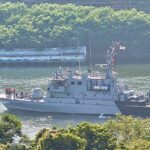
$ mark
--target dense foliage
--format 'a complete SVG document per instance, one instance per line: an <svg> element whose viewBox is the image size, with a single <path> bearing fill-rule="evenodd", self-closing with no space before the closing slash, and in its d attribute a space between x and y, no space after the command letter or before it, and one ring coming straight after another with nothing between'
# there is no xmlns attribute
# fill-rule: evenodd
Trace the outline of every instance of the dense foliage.
<svg viewBox="0 0 150 150"><path fill-rule="evenodd" d="M28 137L22 134L21 129L22 129L21 122L17 117L13 115L5 114L0 117L0 150L28 150L30 149L32 144ZM16 142L16 138L19 138L20 139L17 144Z"/></svg>
<svg viewBox="0 0 150 150"><path fill-rule="evenodd" d="M3 115L0 119L0 143L2 144L11 143L13 142L13 138L15 135L20 136L21 134L21 123L15 116L9 115Z"/></svg>
<svg viewBox="0 0 150 150"><path fill-rule="evenodd" d="M32 142L27 136L20 134L21 132L20 127L21 123L15 116L9 115L4 115L0 121L0 124L5 124L5 126L1 126L0 135L0 150L124 150L146 150L150 149L150 119L139 119L133 118L129 116L125 116L117 115L116 118L109 120L102 124L97 124L89 123L85 122L80 124L75 127L70 127L66 129L58 129L54 127L53 129L43 129L38 133ZM19 135L20 139L17 143L10 139L10 134L12 138L16 135ZM3 133L3 128L5 128L7 132Z"/></svg>
<svg viewBox="0 0 150 150"><path fill-rule="evenodd" d="M56 130L56 131L54 130L50 131L52 130L47 130L44 134L39 140L36 147L37 147L37 150L83 150L85 149L86 141L83 139L82 139L78 136L72 134L66 131L64 132L63 130L63 132Z"/></svg>
<svg viewBox="0 0 150 150"><path fill-rule="evenodd" d="M89 51L89 44L90 42L92 47L94 60L98 60L100 56L109 46L112 41L122 41L128 49L125 55L128 55L128 60L131 56L133 58L137 58L141 57L145 60L149 60L150 35L150 15L143 12L139 12L134 9L130 10L125 10L115 11L110 8L103 8L87 7L71 5L38 4L33 5L30 7L23 3L10 3L6 3L0 4L0 48L4 48L8 49L13 48L35 48L40 49L52 47L60 47L73 46L82 45L86 45ZM91 42L88 40L91 39Z"/></svg>
<svg viewBox="0 0 150 150"><path fill-rule="evenodd" d="M67 129L44 129L40 131L37 135L35 142L35 146L37 150L53 150L62 149L67 150L71 149L80 150L122 150L120 149L129 150L136 150L134 149L141 150L139 149L145 150L150 149L150 120L148 119L135 119L129 116L129 117L118 115L115 119L109 120L106 122L102 124L94 124L85 122L78 125L74 128L71 127ZM82 147L80 147L81 142L82 143Z"/></svg>

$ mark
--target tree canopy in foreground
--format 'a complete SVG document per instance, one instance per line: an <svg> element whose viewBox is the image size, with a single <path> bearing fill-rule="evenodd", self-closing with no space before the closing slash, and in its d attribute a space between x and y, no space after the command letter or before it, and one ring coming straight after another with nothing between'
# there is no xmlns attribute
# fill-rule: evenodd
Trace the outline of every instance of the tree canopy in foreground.
<svg viewBox="0 0 150 150"><path fill-rule="evenodd" d="M0 150L61 150L117 150L146 150L150 149L150 119L142 119L132 118L131 116L127 116L117 115L113 120L113 118L101 124L99 124L84 122L79 124L75 127L71 127L63 129L58 129L55 127L52 129L43 129L36 135L35 139L31 140L26 136L22 134L20 129L21 122L14 116L8 115L4 115L0 121L0 124L5 124L5 126L1 126L0 135ZM17 134L21 139L16 143L10 138L9 133L13 137ZM10 133L6 132L2 132L4 127L7 131L11 131Z"/></svg>

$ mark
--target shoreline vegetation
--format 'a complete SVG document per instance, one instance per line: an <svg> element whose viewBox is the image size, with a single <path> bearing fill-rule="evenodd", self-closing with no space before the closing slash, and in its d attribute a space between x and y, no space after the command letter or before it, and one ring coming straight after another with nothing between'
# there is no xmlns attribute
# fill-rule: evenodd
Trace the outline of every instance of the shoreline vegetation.
<svg viewBox="0 0 150 150"><path fill-rule="evenodd" d="M92 59L94 63L98 63L101 57L103 61L107 50L113 41L118 41L122 43L126 47L126 51L118 54L120 55L118 59L121 63L131 62L132 63L136 63L137 61L143 63L150 63L150 53L149 49L150 45L150 14L139 11L135 9L127 10L114 10L109 7L105 7L79 6L74 5L70 4L65 5L51 4L46 3L34 4L29 6L24 3L15 3L7 2L0 4L0 48L3 49L30 49L34 48L40 50L47 48L60 47L72 47L83 46L83 45L87 47L87 52L89 55L90 44L92 51ZM90 56L87 56L88 61Z"/></svg>
<svg viewBox="0 0 150 150"><path fill-rule="evenodd" d="M146 150L150 149L150 119L146 119L134 118L130 116L124 116L119 114L114 118L108 120L104 123L97 124L93 123L85 122L81 123L74 127L70 126L67 128L59 128L59 129L55 127L47 129L45 128L39 131L34 139L32 140L28 137L22 134L21 129L22 127L21 122L16 116L8 114L2 114L0 120L0 150L107 150Z"/></svg>

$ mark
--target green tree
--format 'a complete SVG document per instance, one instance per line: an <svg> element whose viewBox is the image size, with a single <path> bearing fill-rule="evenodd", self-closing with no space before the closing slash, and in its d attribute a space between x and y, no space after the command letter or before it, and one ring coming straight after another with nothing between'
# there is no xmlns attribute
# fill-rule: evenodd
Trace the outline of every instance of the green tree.
<svg viewBox="0 0 150 150"><path fill-rule="evenodd" d="M61 132L61 130L48 130L45 132L44 133L42 137L38 139L38 142L36 148L38 150L61 150L59 149L64 150L83 150L85 149L86 141L77 136L67 132Z"/></svg>
<svg viewBox="0 0 150 150"><path fill-rule="evenodd" d="M137 139L132 141L128 143L127 142L125 149L130 150L149 150L150 148L150 141L145 140L141 139Z"/></svg>
<svg viewBox="0 0 150 150"><path fill-rule="evenodd" d="M71 129L70 128L70 132L71 132L77 135L81 138L86 140L87 144L85 150L100 150L98 149L104 150L109 149L107 150L112 150L114 149L116 145L115 140L116 139L112 137L111 133L110 133L105 129L103 125L97 124L88 123L84 122L86 123L82 123L76 126L78 127L75 130Z"/></svg>
<svg viewBox="0 0 150 150"><path fill-rule="evenodd" d="M118 116L114 119L108 120L104 125L107 131L111 133L114 138L116 137L116 142L119 146L120 147L125 148L126 142L127 144L130 143L132 141L136 140L141 139L145 140L150 141L150 129L149 127L150 123L150 119L140 119L134 118L130 116L116 115Z"/></svg>
<svg viewBox="0 0 150 150"><path fill-rule="evenodd" d="M7 146L2 144L0 144L0 150L7 150Z"/></svg>
<svg viewBox="0 0 150 150"><path fill-rule="evenodd" d="M18 121L18 118L13 115L5 114L6 115L2 115L0 119L0 143L5 144L14 142L13 141L13 138L16 134L16 136L20 136L21 134L21 123L19 119Z"/></svg>

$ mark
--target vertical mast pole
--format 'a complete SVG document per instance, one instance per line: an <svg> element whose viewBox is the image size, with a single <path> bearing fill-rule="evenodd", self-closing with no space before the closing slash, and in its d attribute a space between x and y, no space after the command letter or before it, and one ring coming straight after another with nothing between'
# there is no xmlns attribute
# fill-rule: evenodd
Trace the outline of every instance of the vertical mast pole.
<svg viewBox="0 0 150 150"><path fill-rule="evenodd" d="M63 51L62 53L63 49L62 48L61 55L61 66L62 64L61 68L62 66L61 71L61 72L63 76L64 68L64 64L63 55Z"/></svg>
<svg viewBox="0 0 150 150"><path fill-rule="evenodd" d="M78 57L79 60L78 61L78 69L80 74L81 73L80 58ZM79 39L78 39L78 33L77 33L77 55L79 50ZM78 55L78 56L80 56Z"/></svg>
<svg viewBox="0 0 150 150"><path fill-rule="evenodd" d="M112 76L112 67L113 59L116 48L116 43L113 43L111 48L110 46L110 49L112 49L108 51L107 56L107 64L108 66L106 72L106 78L111 78Z"/></svg>
<svg viewBox="0 0 150 150"><path fill-rule="evenodd" d="M92 72L92 58L91 45L91 35L89 30L89 44L90 56L90 69Z"/></svg>

